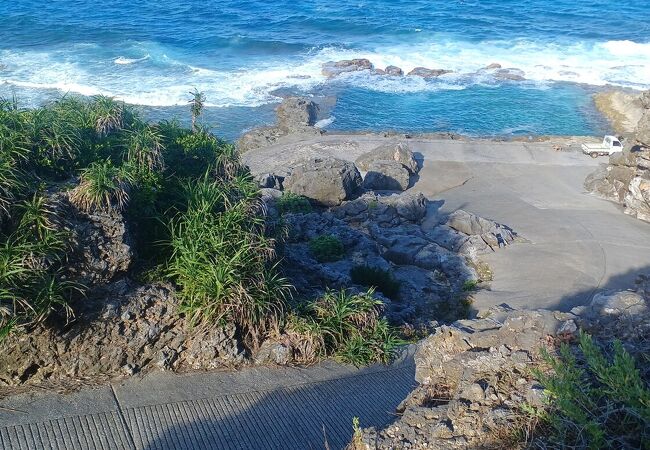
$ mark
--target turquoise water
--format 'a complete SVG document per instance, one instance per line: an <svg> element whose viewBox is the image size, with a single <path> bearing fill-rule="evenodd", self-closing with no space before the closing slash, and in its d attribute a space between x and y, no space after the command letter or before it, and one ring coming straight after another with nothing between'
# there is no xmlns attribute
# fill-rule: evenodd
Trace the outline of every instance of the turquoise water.
<svg viewBox="0 0 650 450"><path fill-rule="evenodd" d="M272 120L272 109L283 93L309 95L322 104L321 115L331 129L393 129L407 131L449 131L485 135L534 134L600 134L606 126L595 112L589 97L595 90L608 85L639 89L650 88L650 5L649 1L487 0L448 0L300 1L186 0L178 3L147 0L107 0L99 4L85 0L0 0L0 96L18 94L24 103L33 106L62 93L111 95L141 107L153 118L185 113L188 91L197 88L206 93L209 107L204 120L232 139L245 129ZM359 57L368 58L378 69L390 64L409 70L417 66L453 70L451 74L432 80L410 77L389 77L360 72L329 81L321 73L323 62ZM500 80L493 72L479 70L493 62L524 71L526 81Z"/></svg>

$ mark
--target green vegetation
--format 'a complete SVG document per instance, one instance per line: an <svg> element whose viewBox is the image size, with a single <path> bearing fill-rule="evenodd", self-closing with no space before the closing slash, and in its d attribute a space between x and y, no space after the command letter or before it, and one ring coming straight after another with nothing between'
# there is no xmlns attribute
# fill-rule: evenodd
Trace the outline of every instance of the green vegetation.
<svg viewBox="0 0 650 450"><path fill-rule="evenodd" d="M345 290L329 291L319 299L304 306L301 310L290 317L287 329L301 345L299 350L303 361L308 362L331 355L344 362L359 366L377 362L388 362L393 356L398 346L403 344L385 318L380 317L380 309L382 302L374 298L372 289L365 293L352 294Z"/></svg>
<svg viewBox="0 0 650 450"><path fill-rule="evenodd" d="M478 281L476 280L471 280L471 279L465 281L462 286L462 291L465 292L471 292L476 290L478 286Z"/></svg>
<svg viewBox="0 0 650 450"><path fill-rule="evenodd" d="M396 300L399 298L400 283L393 275L390 271L364 265L356 266L351 269L351 278L353 283L374 288L381 292L389 298Z"/></svg>
<svg viewBox="0 0 650 450"><path fill-rule="evenodd" d="M307 214L312 212L312 208L310 202L306 197L289 192L285 192L276 202L276 206L280 214L290 213L299 214Z"/></svg>
<svg viewBox="0 0 650 450"><path fill-rule="evenodd" d="M239 159L236 148L197 125L206 100L200 92L191 93L192 130L174 121L146 123L126 104L101 96L88 99L67 96L37 109L20 109L16 101L0 101L0 339L17 330L29 330L41 322L61 326L70 320L85 288L71 281L66 242L72 241L66 234L67 200L79 209L79 214L122 213L134 236L137 258L132 265L130 277L143 282L169 281L175 284L180 301L180 310L195 326L208 327L226 322L234 323L248 348L254 350L267 335L287 332L299 339L305 355L312 359L334 355L345 361L357 364L389 360L400 341L380 313L381 302L367 294L332 293L289 312L289 302L293 287L280 275L274 240L265 223L258 187ZM345 248L335 236L320 236L309 243L313 253L320 261L333 261L343 256ZM311 213L311 204L303 197L286 193L278 202L280 213Z"/></svg>
<svg viewBox="0 0 650 450"><path fill-rule="evenodd" d="M338 237L331 235L322 235L312 239L309 243L310 250L313 256L320 262L333 262L341 259L345 253L345 249Z"/></svg>
<svg viewBox="0 0 650 450"><path fill-rule="evenodd" d="M542 440L548 442L551 448L587 448L591 449L628 448L650 448L650 389L642 378L633 358L617 340L613 344L610 354L606 355L596 344L590 335L582 333L577 348L562 343L558 359L545 352L545 358L551 369L549 373L537 371L536 375L546 390L548 405L547 409L534 412L541 421L542 427L538 432Z"/></svg>

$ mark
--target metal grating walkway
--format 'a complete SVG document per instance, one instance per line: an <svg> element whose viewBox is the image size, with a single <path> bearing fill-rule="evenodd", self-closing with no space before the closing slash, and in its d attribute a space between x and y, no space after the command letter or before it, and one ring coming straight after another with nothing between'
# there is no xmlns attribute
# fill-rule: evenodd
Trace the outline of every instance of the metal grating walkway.
<svg viewBox="0 0 650 450"><path fill-rule="evenodd" d="M414 387L414 368L411 355L391 366L376 366L360 370L329 362L310 368L253 368L238 372L219 372L187 375L153 374L142 379L66 395L35 393L13 397L0 401L0 449L30 450L35 449L286 449L323 449L326 439L331 449L341 449L349 442L352 431L352 417L359 416L362 426L382 427L394 420L396 407Z"/></svg>

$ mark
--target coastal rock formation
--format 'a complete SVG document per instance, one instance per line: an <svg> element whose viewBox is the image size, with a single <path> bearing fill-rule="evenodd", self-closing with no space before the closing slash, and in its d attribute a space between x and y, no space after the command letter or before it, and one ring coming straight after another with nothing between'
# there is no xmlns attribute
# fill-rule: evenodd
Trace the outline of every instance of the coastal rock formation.
<svg viewBox="0 0 650 450"><path fill-rule="evenodd" d="M403 70L399 67L391 65L386 67L384 71L386 75L393 76L403 76L404 74Z"/></svg>
<svg viewBox="0 0 650 450"><path fill-rule="evenodd" d="M397 292L387 293L377 292L384 303L385 314L393 323L425 326L428 320L456 317L465 313L463 299L468 294L462 289L466 282L481 279L476 269L478 250L471 255L465 242L472 240L471 236L450 228L443 221L425 231L421 223L426 214L427 200L420 192L408 192L390 195L379 195L369 192L356 199L346 202L323 213L285 214L281 219L289 231L283 251L285 275L289 278L301 297L314 298L327 289L349 288L363 290L368 287L356 283L351 274L354 267L367 267L385 272L383 278L393 278L398 286ZM340 242L345 251L339 260L319 262L309 247L311 240L323 235L332 236ZM274 191L266 197L271 212L281 192ZM492 225L485 228L491 230L496 226L493 222L485 221ZM484 242L483 252L492 251Z"/></svg>
<svg viewBox="0 0 650 450"><path fill-rule="evenodd" d="M318 106L312 101L304 98L296 97L290 97L285 99L276 109L277 122L275 126L256 128L246 133L238 140L237 145L238 150L243 153L252 149L264 147L271 145L281 138L291 134L317 135L322 133L322 131L314 127L317 118Z"/></svg>
<svg viewBox="0 0 650 450"><path fill-rule="evenodd" d="M410 76L418 76L426 79L435 78L448 73L452 72L451 70L439 69L431 69L424 67L416 67L410 71L407 75Z"/></svg>
<svg viewBox="0 0 650 450"><path fill-rule="evenodd" d="M633 355L647 354L650 331L650 279L642 275L637 282L637 291L608 292L597 294L587 306L575 308L569 313L548 310L528 311L515 310L506 305L500 305L479 313L477 319L456 321L450 325L436 328L434 333L418 343L415 355L416 381L420 384L397 408L398 419L383 430L365 429L355 441L356 449L434 448L455 449L491 448L502 441L502 436L516 429L521 419L521 408L525 405L540 407L544 406L544 389L531 374L531 367L541 367L541 349L553 350L559 342L575 341L579 329L585 330L601 342L610 342L614 339L621 340L627 351ZM641 366L642 379L648 378L648 369Z"/></svg>
<svg viewBox="0 0 650 450"><path fill-rule="evenodd" d="M10 368L0 374L0 385L13 385L29 383L68 381L72 379L108 379L156 368L164 370L209 369L240 364L244 358L243 348L237 340L235 327L231 323L221 327L193 328L178 312L179 303L171 286L160 284L138 286L125 279L110 284L78 305L76 322L62 330L41 325L33 332L13 335L0 343L0 367Z"/></svg>
<svg viewBox="0 0 650 450"><path fill-rule="evenodd" d="M369 190L385 190L404 191L409 187L410 179L409 171L400 163L393 161L380 160L372 163L368 166L367 173L364 178L363 187Z"/></svg>
<svg viewBox="0 0 650 450"><path fill-rule="evenodd" d="M408 188L410 181L410 175L418 173L419 167L413 153L405 143L398 143L396 144L386 144L362 155L356 159L355 164L362 170L367 172L364 181L364 188L371 190L398 190L402 191Z"/></svg>
<svg viewBox="0 0 650 450"><path fill-rule="evenodd" d="M638 123L635 128L635 134L628 139L623 151L612 154L607 165L602 165L585 179L584 185L587 190L601 197L624 205L626 213L645 221L650 221L650 90L636 98L635 102L645 108Z"/></svg>
<svg viewBox="0 0 650 450"><path fill-rule="evenodd" d="M300 161L294 166L291 174L284 180L283 185L287 191L304 196L319 204L326 206L335 206L346 200L353 198L361 186L362 182L361 176L353 163L335 158L316 158Z"/></svg>
<svg viewBox="0 0 650 450"><path fill-rule="evenodd" d="M49 202L52 206L57 228L65 234L68 248L67 262L66 267L69 277L86 286L105 284L120 274L124 274L128 269L134 257L133 240L127 226L123 214L117 210L88 212L84 212L72 204L68 199L67 193L57 192L50 196Z"/></svg>
<svg viewBox="0 0 650 450"><path fill-rule="evenodd" d="M349 60L331 61L325 63L322 68L322 74L328 78L333 78L344 73L366 70L372 70L374 67L372 63L367 59L363 58Z"/></svg>
<svg viewBox="0 0 650 450"><path fill-rule="evenodd" d="M412 151L410 149L406 143L396 143L383 145L358 157L355 161L355 163L360 170L367 171L372 163L378 161L394 161L403 165L412 174L419 172L419 166Z"/></svg>
<svg viewBox="0 0 650 450"><path fill-rule="evenodd" d="M640 97L616 90L601 92L594 95L594 102L599 111L609 119L616 133L634 133L644 111L644 107Z"/></svg>
<svg viewBox="0 0 650 450"><path fill-rule="evenodd" d="M500 68L495 71L493 75L496 79L502 80L517 81L521 81L525 80L525 72L519 69L513 68Z"/></svg>

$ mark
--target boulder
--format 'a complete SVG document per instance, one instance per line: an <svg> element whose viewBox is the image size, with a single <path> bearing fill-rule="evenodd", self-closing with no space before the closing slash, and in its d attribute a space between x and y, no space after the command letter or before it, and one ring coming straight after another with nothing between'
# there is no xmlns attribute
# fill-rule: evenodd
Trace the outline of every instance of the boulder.
<svg viewBox="0 0 650 450"><path fill-rule="evenodd" d="M407 220L414 222L418 222L426 215L427 203L426 197L420 192L410 192L402 194L390 196L382 199L382 202L395 208L398 215Z"/></svg>
<svg viewBox="0 0 650 450"><path fill-rule="evenodd" d="M589 305L587 315L592 317L611 316L631 315L648 314L649 310L647 301L643 296L635 292L629 291L620 291L616 292L604 292L595 295Z"/></svg>
<svg viewBox="0 0 650 450"><path fill-rule="evenodd" d="M361 57L360 59L342 60L336 62L332 61L327 62L323 65L322 74L328 78L333 78L344 73L366 70L372 70L374 67L372 63L367 59Z"/></svg>
<svg viewBox="0 0 650 450"><path fill-rule="evenodd" d="M650 177L650 173L646 173L645 176L637 176L631 180L624 198L625 208L625 213L645 221L650 222L650 179L645 177Z"/></svg>
<svg viewBox="0 0 650 450"><path fill-rule="evenodd" d="M458 210L449 215L445 223L449 227L466 235L479 237L492 250L509 245L518 238L517 234L508 227L470 213L463 210ZM475 249L480 253L482 244L477 240L472 241L470 238L471 247L464 249L470 257Z"/></svg>
<svg viewBox="0 0 650 450"><path fill-rule="evenodd" d="M409 187L410 177L408 170L400 163L393 161L375 161L368 166L368 170L363 183L364 188L370 190L385 190L404 191Z"/></svg>
<svg viewBox="0 0 650 450"><path fill-rule="evenodd" d="M498 69L493 73L494 78L501 80L520 81L525 80L525 72L519 69L513 68L507 68L503 69Z"/></svg>
<svg viewBox="0 0 650 450"><path fill-rule="evenodd" d="M280 129L289 133L303 130L308 127L313 127L317 120L318 106L312 101L305 98L295 97L290 97L285 99L276 109L277 123Z"/></svg>
<svg viewBox="0 0 650 450"><path fill-rule="evenodd" d="M399 67L391 65L388 65L385 70L385 74L391 76L403 76L404 74L403 70Z"/></svg>
<svg viewBox="0 0 650 450"><path fill-rule="evenodd" d="M237 148L241 154L250 150L269 146L274 144L281 138L291 134L298 134L317 135L323 132L319 129L314 127L317 118L318 106L312 101L308 99L299 97L287 97L276 109L276 125L256 128L249 131L242 135L237 142Z"/></svg>
<svg viewBox="0 0 650 450"><path fill-rule="evenodd" d="M304 196L323 206L338 206L342 201L351 199L357 194L362 184L361 176L354 163L334 158L328 157L326 158L313 158L299 161L291 173L284 181L284 187L287 191Z"/></svg>
<svg viewBox="0 0 650 450"><path fill-rule="evenodd" d="M383 145L369 152L363 154L356 159L355 163L360 170L368 171L371 164L376 161L395 161L401 164L412 174L418 173L419 167L418 163L409 147L406 143L393 143L389 144Z"/></svg>
<svg viewBox="0 0 650 450"><path fill-rule="evenodd" d="M435 78L448 73L452 72L451 70L439 69L431 69L423 67L416 67L409 72L407 76L418 76L426 79Z"/></svg>
<svg viewBox="0 0 650 450"><path fill-rule="evenodd" d="M493 70L500 69L502 68L501 64L497 63L492 63L490 64L483 69L488 70Z"/></svg>

